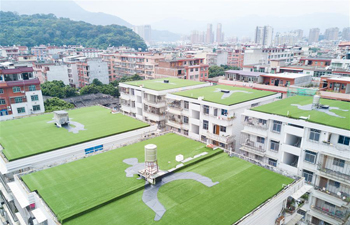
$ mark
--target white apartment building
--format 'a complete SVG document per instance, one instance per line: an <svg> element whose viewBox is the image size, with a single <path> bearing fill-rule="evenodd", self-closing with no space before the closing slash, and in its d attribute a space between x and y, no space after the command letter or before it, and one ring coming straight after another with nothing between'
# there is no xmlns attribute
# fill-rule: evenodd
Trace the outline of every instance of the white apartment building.
<svg viewBox="0 0 350 225"><path fill-rule="evenodd" d="M203 87L211 85L209 83L205 83L193 81L174 78L167 78L165 79L160 79L136 81L123 83L119 84L120 99L121 105L121 111L126 114L135 117L139 119L156 124L161 128L165 128L166 118L166 94L185 90Z"/></svg>
<svg viewBox="0 0 350 225"><path fill-rule="evenodd" d="M242 115L241 120L244 126L240 136L240 148L236 152L242 156L266 166L271 166L283 171L290 175L303 176L309 185L308 195L303 197L308 201L303 205L298 205L298 199L286 210L285 217L291 216L297 211L304 217L299 224L318 225L323 224L340 225L349 223L350 207L350 119L350 103L333 100L320 99L317 94L315 97L297 96L281 100L273 103L247 110Z"/></svg>
<svg viewBox="0 0 350 225"><path fill-rule="evenodd" d="M257 65L255 64L270 65L272 61L280 61L280 64L287 65L293 64L298 62L302 55L302 51L300 46L295 48L264 48L246 49L244 55L244 60L243 64L246 65Z"/></svg>
<svg viewBox="0 0 350 225"><path fill-rule="evenodd" d="M188 136L193 139L206 142L211 145L218 146L228 150L237 148L239 144L235 141L243 128L241 122L241 114L246 109L256 106L272 102L281 95L273 92L261 91L250 89L221 85L217 85L208 87L167 94L166 98L168 103L167 112L167 126L174 131Z"/></svg>

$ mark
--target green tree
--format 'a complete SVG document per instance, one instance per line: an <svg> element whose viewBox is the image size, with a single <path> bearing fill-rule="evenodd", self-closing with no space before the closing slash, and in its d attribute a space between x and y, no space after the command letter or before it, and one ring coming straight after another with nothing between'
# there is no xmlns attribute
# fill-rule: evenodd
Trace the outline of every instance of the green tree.
<svg viewBox="0 0 350 225"><path fill-rule="evenodd" d="M48 99L44 102L45 110L46 112L50 112L60 110L62 110L74 108L74 105L70 103L65 102L65 101L60 99L56 97Z"/></svg>

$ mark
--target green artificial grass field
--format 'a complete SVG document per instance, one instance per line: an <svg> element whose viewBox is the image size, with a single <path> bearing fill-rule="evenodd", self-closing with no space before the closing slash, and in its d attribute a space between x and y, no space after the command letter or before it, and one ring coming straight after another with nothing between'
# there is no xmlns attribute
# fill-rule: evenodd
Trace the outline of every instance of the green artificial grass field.
<svg viewBox="0 0 350 225"><path fill-rule="evenodd" d="M185 87L204 84L206 83L195 81L182 79L174 78L165 78L163 79L145 80L137 81L125 82L125 84L136 86L141 86L142 84L144 88L159 91L172 89ZM169 83L164 83L163 81L165 80L169 80Z"/></svg>
<svg viewBox="0 0 350 225"><path fill-rule="evenodd" d="M217 181L221 183L209 188L198 182L191 180L177 180L164 185L159 189L158 198L167 210L162 218L158 221L154 221L155 213L143 203L142 198L143 191L136 192L122 199L113 202L98 209L71 220L64 224L71 225L94 224L165 224L169 225L178 224L184 225L203 224L213 225L211 224L229 225L234 223L252 210L277 193L282 189L282 184L289 184L293 180L252 164L238 158L231 158L226 154L222 153L199 163L182 170L179 172L192 171L210 178L215 182Z"/></svg>
<svg viewBox="0 0 350 225"><path fill-rule="evenodd" d="M199 97L204 97L204 101L216 103L224 105L232 105L252 100L272 95L277 93L266 91L262 91L253 89L236 87L224 85L215 85L212 86L196 89L187 90L174 93L173 94L177 95L196 99ZM223 98L224 93L219 90L224 90L235 91L230 96Z"/></svg>
<svg viewBox="0 0 350 225"><path fill-rule="evenodd" d="M117 197L125 193L144 186L144 180L140 180L126 177L125 169L131 166L122 161L128 158L138 158L140 163L144 163L144 146L151 143L157 145L158 149L157 153L159 166L161 170L167 170L173 168L179 163L175 161L175 155L182 154L185 158L191 157L205 151L215 152L210 149L206 148L204 144L172 133L107 152L70 163L34 173L24 176L23 179L31 191L37 190L59 219L63 220L83 211Z"/></svg>
<svg viewBox="0 0 350 225"><path fill-rule="evenodd" d="M296 106L292 106L291 104L297 104L302 106L312 104L313 97L303 96L294 96L288 98L264 105L253 108L251 110L272 114L287 116L289 111L289 117L299 119L300 116L307 117L310 115L310 117L307 121L311 122L339 128L347 130L350 130L350 102L338 101L334 100L322 99L321 98L320 103L324 105L328 105L331 107L337 107L342 110L332 109L329 110L341 117L332 116L320 111L312 110L304 110L300 109ZM348 111L341 111L346 110Z"/></svg>
<svg viewBox="0 0 350 225"><path fill-rule="evenodd" d="M37 190L48 205L65 225L108 224L232 224L246 214L281 190L283 184L290 184L293 180L237 158L230 158L226 154L206 148L204 144L175 134L169 134L97 155L63 165L23 176L22 178L31 191ZM142 200L144 180L139 180L134 177L126 177L124 170L130 166L122 162L126 158L138 158L140 163L144 161L144 144L155 143L158 147L158 160L161 170L166 170L172 168L179 163L175 161L175 155L182 154L186 158L205 151L210 152L205 159L196 163L190 163L188 167L184 167L179 172L191 171L210 178L214 182L221 182L210 188L198 182L191 180L179 180L171 182L161 187L158 193L158 198L167 210L160 221L154 221L155 214ZM85 210L98 205L90 211ZM130 193L122 195L129 191Z"/></svg>
<svg viewBox="0 0 350 225"><path fill-rule="evenodd" d="M70 120L83 124L86 130L82 130L77 133L68 132L68 130L64 128L58 128L52 123L46 123L53 120L53 113L8 121L0 122L0 143L4 148L3 152L7 159L10 161L42 153L53 150L88 141L141 128L149 126L148 124L121 114L111 114L110 110L97 106L92 106L68 111Z"/></svg>

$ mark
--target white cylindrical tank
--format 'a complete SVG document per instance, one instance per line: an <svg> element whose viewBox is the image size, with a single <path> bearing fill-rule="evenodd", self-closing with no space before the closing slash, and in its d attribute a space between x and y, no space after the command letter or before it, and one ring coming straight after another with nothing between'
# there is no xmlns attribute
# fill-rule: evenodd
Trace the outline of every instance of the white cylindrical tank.
<svg viewBox="0 0 350 225"><path fill-rule="evenodd" d="M153 144L149 144L145 146L145 162L156 162L157 160L157 146Z"/></svg>
<svg viewBox="0 0 350 225"><path fill-rule="evenodd" d="M312 106L315 108L319 107L320 103L320 98L322 98L318 95L314 95L313 100Z"/></svg>

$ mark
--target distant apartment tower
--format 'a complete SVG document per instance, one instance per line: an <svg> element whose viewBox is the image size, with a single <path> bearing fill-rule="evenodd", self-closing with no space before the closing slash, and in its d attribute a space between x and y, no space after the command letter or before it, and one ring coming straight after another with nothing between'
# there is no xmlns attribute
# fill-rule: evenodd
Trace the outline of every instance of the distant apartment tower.
<svg viewBox="0 0 350 225"><path fill-rule="evenodd" d="M343 29L342 34L342 40L345 40L350 41L350 27L347 27Z"/></svg>
<svg viewBox="0 0 350 225"><path fill-rule="evenodd" d="M200 32L196 30L192 31L191 35L190 39L191 37L191 43L193 44L204 43L205 37L205 32Z"/></svg>
<svg viewBox="0 0 350 225"><path fill-rule="evenodd" d="M334 28L330 28L326 29L325 34L325 36L324 34L326 40L338 40L339 28L335 27Z"/></svg>
<svg viewBox="0 0 350 225"><path fill-rule="evenodd" d="M294 32L297 36L298 37L298 41L301 41L303 37L303 30L299 29L295 30Z"/></svg>
<svg viewBox="0 0 350 225"><path fill-rule="evenodd" d="M150 42L152 39L152 32L151 25L143 25L139 26L134 26L133 31L139 35L140 37L144 39L144 41L150 43Z"/></svg>
<svg viewBox="0 0 350 225"><path fill-rule="evenodd" d="M312 28L311 30L310 28L308 43L310 44L316 42L318 42L319 38L320 29L318 28Z"/></svg>
<svg viewBox="0 0 350 225"><path fill-rule="evenodd" d="M212 29L212 24L208 24L207 26L206 39L206 43L211 44L209 43L213 43L213 39L214 35Z"/></svg>
<svg viewBox="0 0 350 225"><path fill-rule="evenodd" d="M255 35L255 43L259 44L260 45L267 46L271 46L273 37L273 29L271 26L267 26L261 27L257 26L256 28Z"/></svg>
<svg viewBox="0 0 350 225"><path fill-rule="evenodd" d="M223 42L223 37L222 28L222 24L220 23L217 24L216 38L216 42L218 43Z"/></svg>

